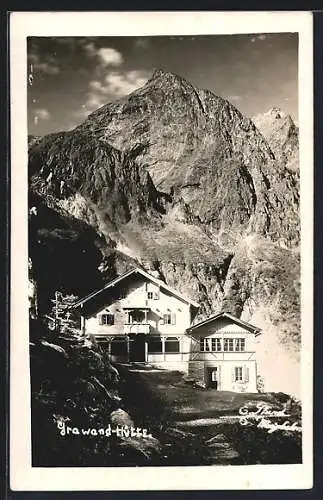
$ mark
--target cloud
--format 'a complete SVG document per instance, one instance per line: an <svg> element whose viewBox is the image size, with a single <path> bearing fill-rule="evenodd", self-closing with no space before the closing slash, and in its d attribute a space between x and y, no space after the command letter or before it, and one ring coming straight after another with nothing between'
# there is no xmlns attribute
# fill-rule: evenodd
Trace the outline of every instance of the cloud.
<svg viewBox="0 0 323 500"><path fill-rule="evenodd" d="M44 40L33 37L28 40L28 68L29 74L33 74L34 78L37 74L50 75L57 75L64 70L70 70L76 58L76 61L81 53L87 57L87 64L85 63L83 68L77 67L77 72L85 74L90 65L93 66L92 71L100 75L107 67L118 68L122 66L124 62L123 55L115 48L98 46L98 42L95 38L63 37L49 37L45 45ZM43 51L46 46L46 52Z"/></svg>
<svg viewBox="0 0 323 500"><path fill-rule="evenodd" d="M88 113L89 112L97 109L105 103L106 101L103 94L98 94L92 93L94 94L89 93L88 97L85 104L81 106L83 110L84 108L84 113Z"/></svg>
<svg viewBox="0 0 323 500"><path fill-rule="evenodd" d="M146 83L150 76L149 72L142 70L133 70L129 71L112 71L105 75L101 80L97 79L89 82L89 89L86 101L79 114L85 116L109 101L126 96Z"/></svg>
<svg viewBox="0 0 323 500"><path fill-rule="evenodd" d="M51 117L50 113L49 112L46 108L36 108L33 113L35 119L37 116L37 120L35 121L41 120L46 121L50 119Z"/></svg>
<svg viewBox="0 0 323 500"><path fill-rule="evenodd" d="M139 37L135 39L134 43L134 47L137 49L142 49L144 50L148 48L150 44L150 37Z"/></svg>
<svg viewBox="0 0 323 500"><path fill-rule="evenodd" d="M84 47L84 50L86 54L90 57L95 57L97 53L97 50L94 43L93 42L89 42L91 43L87 43Z"/></svg>
<svg viewBox="0 0 323 500"><path fill-rule="evenodd" d="M254 43L258 40L262 41L266 40L267 36L264 34L258 34L260 35L253 36L250 41L252 42L250 43Z"/></svg>
<svg viewBox="0 0 323 500"><path fill-rule="evenodd" d="M28 56L29 69L30 73L34 75L38 73L43 73L49 75L56 75L60 73L61 69L57 61L54 56L48 55L41 57L39 53L35 52L31 52Z"/></svg>
<svg viewBox="0 0 323 500"><path fill-rule="evenodd" d="M105 104L114 100L125 96L144 85L152 74L149 72L144 70L118 71L114 70L100 79L98 78L89 82L88 91L86 96L86 100L77 111L73 113L73 115L77 123L86 118L91 113Z"/></svg>
<svg viewBox="0 0 323 500"><path fill-rule="evenodd" d="M88 57L93 58L97 58L100 65L105 66L115 66L117 67L122 65L124 61L122 54L113 48L105 47L97 48L93 41L84 46L84 50Z"/></svg>
<svg viewBox="0 0 323 500"><path fill-rule="evenodd" d="M100 48L98 51L98 56L103 64L108 65L115 66L119 66L123 64L123 57L121 53L120 53L116 50L112 48Z"/></svg>
<svg viewBox="0 0 323 500"><path fill-rule="evenodd" d="M230 95L227 97L229 101L239 101L241 100L241 96L237 95Z"/></svg>
<svg viewBox="0 0 323 500"><path fill-rule="evenodd" d="M122 73L118 72L112 72L108 74L105 78L105 83L104 88L105 93L112 94L116 97L122 97L132 92L146 83L149 77L147 72L136 70L125 72Z"/></svg>

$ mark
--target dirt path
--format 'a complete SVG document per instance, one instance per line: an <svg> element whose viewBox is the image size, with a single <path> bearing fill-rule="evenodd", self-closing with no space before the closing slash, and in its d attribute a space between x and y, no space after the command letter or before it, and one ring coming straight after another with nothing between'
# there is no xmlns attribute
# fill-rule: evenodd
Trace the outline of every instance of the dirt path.
<svg viewBox="0 0 323 500"><path fill-rule="evenodd" d="M160 441L162 450L159 465L192 465L233 464L239 456L238 452L234 449L220 429L212 429L198 426L191 430L184 424L187 417L191 415L190 406L183 402L184 391L181 384L182 375L176 372L169 372L162 370L158 370L136 365L118 366L123 381L123 389L120 394L128 411L137 424L147 429ZM196 390L195 396L199 395Z"/></svg>
<svg viewBox="0 0 323 500"><path fill-rule="evenodd" d="M194 465L278 463L299 463L301 459L301 444L295 435L283 436L276 433L270 434L257 426L243 427L236 418L240 407L250 402L256 404L261 401L273 404L275 397L270 394L241 394L211 390L203 391L185 383L182 374L137 364L118 365L122 380L120 396L123 400L125 409L130 413L136 424L148 429L161 443L161 454L157 462L150 465Z"/></svg>

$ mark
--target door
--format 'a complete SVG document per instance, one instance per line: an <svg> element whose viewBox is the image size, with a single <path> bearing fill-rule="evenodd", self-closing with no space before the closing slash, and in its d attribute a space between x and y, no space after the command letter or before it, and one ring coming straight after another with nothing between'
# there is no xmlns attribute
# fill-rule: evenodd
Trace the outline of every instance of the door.
<svg viewBox="0 0 323 500"><path fill-rule="evenodd" d="M207 386L217 390L219 389L219 367L217 366L213 367L209 367L207 370Z"/></svg>
<svg viewBox="0 0 323 500"><path fill-rule="evenodd" d="M145 362L146 360L146 341L145 336L137 335L130 339L129 346L129 361L138 362Z"/></svg>

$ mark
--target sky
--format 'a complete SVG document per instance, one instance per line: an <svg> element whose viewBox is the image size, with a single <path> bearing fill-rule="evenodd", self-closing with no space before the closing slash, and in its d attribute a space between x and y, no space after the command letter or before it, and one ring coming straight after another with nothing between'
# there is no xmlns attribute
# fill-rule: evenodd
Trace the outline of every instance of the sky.
<svg viewBox="0 0 323 500"><path fill-rule="evenodd" d="M245 35L164 36L152 37L33 37L28 39L27 47L28 57L27 93L28 105L28 134L42 135L63 130L70 130L82 122L93 111L106 103L122 98L144 84L156 68L172 72L185 78L196 87L207 89L228 100L249 118L267 111L273 107L279 107L298 122L298 35L291 33L258 33Z"/></svg>

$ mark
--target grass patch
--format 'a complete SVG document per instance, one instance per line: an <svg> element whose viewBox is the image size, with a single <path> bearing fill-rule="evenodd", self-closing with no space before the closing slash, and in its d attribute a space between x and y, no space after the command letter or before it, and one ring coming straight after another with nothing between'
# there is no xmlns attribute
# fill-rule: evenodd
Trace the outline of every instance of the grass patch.
<svg viewBox="0 0 323 500"><path fill-rule="evenodd" d="M270 393L264 394L243 394L210 390L203 391L186 384L180 372L164 371L130 372L120 365L119 369L124 382L123 399L125 407L132 415L135 421L152 432L162 444L164 451L157 465L194 465L229 464L236 465L259 464L301 463L301 439L299 434L292 432L281 433L275 432L270 435L266 429L257 428L257 425L243 426L238 422L230 423L226 422L185 428L185 422L193 419L214 418L227 415L237 415L241 407L248 403L255 407L258 402L264 402L281 409L283 403L289 399L287 395ZM215 449L206 442L223 434L223 440Z"/></svg>

